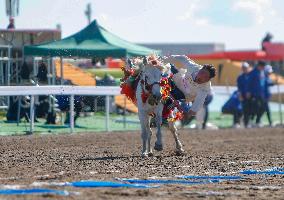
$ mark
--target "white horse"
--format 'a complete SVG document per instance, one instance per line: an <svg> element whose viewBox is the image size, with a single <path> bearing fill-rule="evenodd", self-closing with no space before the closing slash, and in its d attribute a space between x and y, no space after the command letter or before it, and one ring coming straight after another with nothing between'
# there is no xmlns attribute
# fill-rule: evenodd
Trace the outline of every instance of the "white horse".
<svg viewBox="0 0 284 200"><path fill-rule="evenodd" d="M140 78L136 91L137 104L138 108L138 113L142 131L141 135L142 137L142 157L152 156L153 152L151 146L151 141L152 131L150 126L150 122L151 118L155 119L157 131L156 136L156 140L155 144L154 149L158 151L163 151L163 144L161 130L162 117L163 105L161 101L161 88L160 83L163 74L169 72L170 70L169 66L163 65L153 65L151 61L144 60L142 64L140 63L139 67L141 71ZM169 131L173 134L176 144L176 152L178 156L184 153L182 146L177 133L177 129L174 122L169 121Z"/></svg>

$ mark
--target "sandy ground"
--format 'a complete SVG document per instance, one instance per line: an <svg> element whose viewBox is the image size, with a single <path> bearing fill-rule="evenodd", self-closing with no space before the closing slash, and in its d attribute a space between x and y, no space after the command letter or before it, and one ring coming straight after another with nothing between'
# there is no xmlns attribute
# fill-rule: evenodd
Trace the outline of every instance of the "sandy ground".
<svg viewBox="0 0 284 200"><path fill-rule="evenodd" d="M96 133L92 134L13 136L0 137L0 183L2 188L6 185L30 188L34 182L60 182L86 180L103 180L114 181L114 177L127 178L172 177L179 175L241 175L239 171L247 169L265 169L273 167L284 167L284 128L276 128L272 129L265 129L202 131L203 132L184 130L180 131L180 136L187 154L183 156L174 156L174 141L168 131L164 131L164 151L155 153L154 157L146 158L140 158L141 142L139 132ZM67 197L53 195L27 196L0 196L0 199L111 199L119 200L124 199L221 199L284 199L284 175L243 175L245 178L241 180L198 185L164 185L159 188L150 189L104 188L84 188L43 186L46 188L63 189L73 193Z"/></svg>

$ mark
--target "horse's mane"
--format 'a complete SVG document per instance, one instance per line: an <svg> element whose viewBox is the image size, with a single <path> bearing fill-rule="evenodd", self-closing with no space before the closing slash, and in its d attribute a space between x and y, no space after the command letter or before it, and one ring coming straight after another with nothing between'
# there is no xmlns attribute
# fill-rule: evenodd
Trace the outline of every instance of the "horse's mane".
<svg viewBox="0 0 284 200"><path fill-rule="evenodd" d="M140 71L142 71L144 68L149 67L157 68L164 73L166 73L170 71L170 66L169 64L165 64L158 56L154 55L149 55L151 56L143 57L144 58L139 57L132 59L132 63L134 67L135 68Z"/></svg>

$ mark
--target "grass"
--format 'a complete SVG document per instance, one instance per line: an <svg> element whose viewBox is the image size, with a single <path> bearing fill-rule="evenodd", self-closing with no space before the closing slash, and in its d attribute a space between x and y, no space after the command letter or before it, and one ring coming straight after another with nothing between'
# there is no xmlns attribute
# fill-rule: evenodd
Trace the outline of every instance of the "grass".
<svg viewBox="0 0 284 200"><path fill-rule="evenodd" d="M76 123L75 132L101 132L106 130L105 123L105 116L99 113L93 116L85 117L79 117ZM24 134L29 130L30 124L24 120L22 120L17 127L17 123L8 123L2 119L0 122L0 135L20 135ZM61 124L55 125L49 125L45 124L45 119L39 119L39 122L35 122L34 131L41 134L52 133L58 134L59 133L67 133L71 130L68 125ZM110 124L111 130L120 131L118 130L137 130L139 126L131 124L127 124L126 129L124 127L122 123L117 123L116 120L122 119L122 116L114 115L110 115Z"/></svg>
<svg viewBox="0 0 284 200"><path fill-rule="evenodd" d="M216 125L221 128L227 128L232 127L233 123L233 116L231 115L222 115L218 112L211 112L209 115L209 122ZM271 115L272 115L272 119L273 123L279 123L280 121L280 117L278 112L272 112ZM262 121L263 125L267 125L269 124L268 121L266 114L264 114L262 118Z"/></svg>
<svg viewBox="0 0 284 200"><path fill-rule="evenodd" d="M101 132L106 130L105 125L105 117L103 113L96 113L95 115L86 117L81 117L77 119L75 130L76 133L95 132ZM111 131L121 131L140 130L140 124L136 122L138 122L138 116L134 114L128 115L126 118L127 122L125 128L123 123L118 123L117 120L123 122L123 116L114 114L110 114L110 127ZM6 123L4 118L0 122L0 135L22 135L29 131L29 124L23 120L17 127L17 123ZM39 119L39 122L35 123L35 134L58 134L69 133L70 129L68 125L46 125L44 119ZM228 128L232 126L232 115L222 115L218 112L211 112L209 118L209 122L214 124L221 128ZM279 122L279 114L275 112L272 113L272 118L274 122ZM263 116L263 122L266 126L268 124L266 116Z"/></svg>
<svg viewBox="0 0 284 200"><path fill-rule="evenodd" d="M108 74L112 76L117 79L119 79L123 77L123 72L119 69L87 69L86 71L94 76L104 77L107 73Z"/></svg>

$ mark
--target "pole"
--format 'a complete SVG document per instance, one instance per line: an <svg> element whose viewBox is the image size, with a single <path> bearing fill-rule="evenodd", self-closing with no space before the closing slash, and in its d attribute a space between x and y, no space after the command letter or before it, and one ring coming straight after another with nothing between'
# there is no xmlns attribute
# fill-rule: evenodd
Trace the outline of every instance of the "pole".
<svg viewBox="0 0 284 200"><path fill-rule="evenodd" d="M61 55L60 60L60 81L62 86L64 82L63 80L64 78L63 67L63 58Z"/></svg>
<svg viewBox="0 0 284 200"><path fill-rule="evenodd" d="M11 71L11 59L10 61L11 57L11 47L8 47L8 56L7 71L7 85L10 86ZM10 99L9 95L7 101L8 107L10 107Z"/></svg>
<svg viewBox="0 0 284 200"><path fill-rule="evenodd" d="M18 52L16 52L16 59L15 63L16 71L16 83L18 86L19 82L19 67L18 62L19 64L18 59Z"/></svg>
<svg viewBox="0 0 284 200"><path fill-rule="evenodd" d="M55 69L55 64L53 58L51 58L51 65L52 69L51 67L52 75L52 85L56 85L56 76L55 72L56 74Z"/></svg>
<svg viewBox="0 0 284 200"><path fill-rule="evenodd" d="M22 63L21 64L23 65L25 61L25 57L24 46L22 48ZM22 36L23 36L23 35L22 34Z"/></svg>
<svg viewBox="0 0 284 200"><path fill-rule="evenodd" d="M63 80L63 58L61 55L60 60L60 85L63 85L64 81ZM61 122L63 125L64 121L63 123L62 111L61 113ZM71 119L71 116L70 117ZM70 125L71 127L71 124Z"/></svg>
<svg viewBox="0 0 284 200"><path fill-rule="evenodd" d="M109 108L110 110L109 106L110 98L107 94L105 103L106 111L106 117L105 121L106 131L109 132L110 131L109 126Z"/></svg>
<svg viewBox="0 0 284 200"><path fill-rule="evenodd" d="M32 134L34 130L34 112L35 114L34 105L34 97L35 96L31 95L30 102L30 130L29 134Z"/></svg>
<svg viewBox="0 0 284 200"><path fill-rule="evenodd" d="M74 131L74 96L73 93L70 97L70 114L69 112L70 116L70 133L73 133Z"/></svg>
<svg viewBox="0 0 284 200"><path fill-rule="evenodd" d="M4 71L3 67L3 63L2 59L0 61L0 68L1 72L0 70L1 81L1 85L4 85L5 83ZM0 57L2 58L3 56L3 52L4 51L0 50L1 54L0 52Z"/></svg>
<svg viewBox="0 0 284 200"><path fill-rule="evenodd" d="M36 83L35 78L37 74L36 73L36 60L34 56L33 59L33 79Z"/></svg>
<svg viewBox="0 0 284 200"><path fill-rule="evenodd" d="M35 69L34 74L34 84L35 86L39 86L38 83L39 83L38 80L37 76L38 74L39 64L39 60L38 59L40 58L36 59L35 58L35 62L34 71ZM39 100L39 96L35 96L34 101L38 106ZM41 58L42 60L42 57Z"/></svg>
<svg viewBox="0 0 284 200"><path fill-rule="evenodd" d="M8 57L7 72L7 85L9 86L10 85L11 71L11 49L12 48L8 47Z"/></svg>
<svg viewBox="0 0 284 200"><path fill-rule="evenodd" d="M51 62L50 58L47 58L47 76L48 80L47 78L48 84L49 86L51 82L50 78L51 80L51 73L50 75L51 67Z"/></svg>
<svg viewBox="0 0 284 200"><path fill-rule="evenodd" d="M17 126L19 126L20 119L21 105L21 101L22 97L20 96L18 96L17 100L18 98L18 103L17 107L18 105L17 110Z"/></svg>
<svg viewBox="0 0 284 200"><path fill-rule="evenodd" d="M4 70L3 59L2 61L3 57L3 51L4 50L0 49L0 72L1 84L0 82L1 85L5 85L5 81ZM5 103L5 97L3 97L4 101L3 103Z"/></svg>
<svg viewBox="0 0 284 200"><path fill-rule="evenodd" d="M51 72L51 58L47 58L47 72L48 76L47 74L48 81L48 85L51 85L51 77L52 79ZM51 96L49 95L48 99L49 103L49 111L47 112L51 113L52 111L52 107L54 106L51 106L52 104Z"/></svg>

